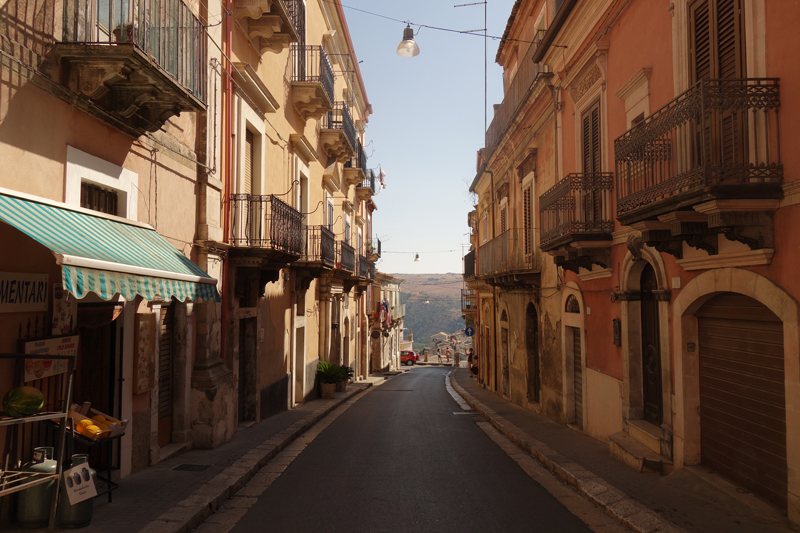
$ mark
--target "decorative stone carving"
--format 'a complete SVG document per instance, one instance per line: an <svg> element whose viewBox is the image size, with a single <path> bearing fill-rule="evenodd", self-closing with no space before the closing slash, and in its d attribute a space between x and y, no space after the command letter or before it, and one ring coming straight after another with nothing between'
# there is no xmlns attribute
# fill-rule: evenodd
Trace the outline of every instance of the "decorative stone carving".
<svg viewBox="0 0 800 533"><path fill-rule="evenodd" d="M292 43L298 41L297 35L292 22L282 2L271 0L237 0L235 12L237 20L246 21L248 28L248 36L258 48L261 55L267 52L280 53Z"/></svg>
<svg viewBox="0 0 800 533"><path fill-rule="evenodd" d="M327 95L320 84L292 82L292 100L295 108L305 122L310 118L318 120L327 112L332 109L332 105Z"/></svg>
<svg viewBox="0 0 800 533"><path fill-rule="evenodd" d="M642 251L644 244L641 236L635 235L630 235L627 240L627 247L634 259L638 261L642 259Z"/></svg>
<svg viewBox="0 0 800 533"><path fill-rule="evenodd" d="M597 82L603 78L602 72L599 66L595 64L573 89L570 90L570 95L574 102L578 102Z"/></svg>

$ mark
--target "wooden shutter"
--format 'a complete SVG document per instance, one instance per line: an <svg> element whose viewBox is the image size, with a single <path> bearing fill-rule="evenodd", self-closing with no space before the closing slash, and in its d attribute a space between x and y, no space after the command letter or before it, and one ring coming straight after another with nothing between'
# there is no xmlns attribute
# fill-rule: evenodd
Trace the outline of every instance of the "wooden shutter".
<svg viewBox="0 0 800 533"><path fill-rule="evenodd" d="M525 255L530 255L532 252L532 207L531 203L532 197L532 192L531 187L526 187L523 192L523 220L524 228L523 232L524 236L524 251Z"/></svg>
<svg viewBox="0 0 800 533"><path fill-rule="evenodd" d="M578 428L583 429L583 406L582 373L581 329L577 328L571 328L573 335L573 360L574 378L573 382L574 390L575 416L575 424Z"/></svg>
<svg viewBox="0 0 800 533"><path fill-rule="evenodd" d="M158 404L159 420L172 416L173 400L172 396L173 386L173 348L174 326L174 313L172 307L161 307L161 318L159 344L159 379Z"/></svg>
<svg viewBox="0 0 800 533"><path fill-rule="evenodd" d="M507 227L507 210L505 207L501 209L500 214L500 232L501 234L505 232Z"/></svg>
<svg viewBox="0 0 800 533"><path fill-rule="evenodd" d="M602 173L601 162L601 134L600 105L598 100L588 110L584 112L582 118L583 170L584 174ZM584 192L584 223L599 222L602 218L602 196L601 191L586 188Z"/></svg>
<svg viewBox="0 0 800 533"><path fill-rule="evenodd" d="M743 43L740 0L699 0L690 5L690 60L692 85L703 79L740 78L744 75L742 55Z"/></svg>
<svg viewBox="0 0 800 533"><path fill-rule="evenodd" d="M250 130L246 130L245 137L243 179L244 181L242 193L247 194L253 194L253 166L254 144L254 135Z"/></svg>

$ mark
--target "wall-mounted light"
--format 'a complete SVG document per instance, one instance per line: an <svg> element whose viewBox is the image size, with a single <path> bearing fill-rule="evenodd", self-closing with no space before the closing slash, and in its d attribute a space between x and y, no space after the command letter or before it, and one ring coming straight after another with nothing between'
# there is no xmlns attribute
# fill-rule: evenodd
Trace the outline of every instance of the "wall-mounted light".
<svg viewBox="0 0 800 533"><path fill-rule="evenodd" d="M403 57L412 57L417 55L420 53L418 45L413 39L414 35L413 30L408 24L403 33L403 39L397 48L397 54Z"/></svg>

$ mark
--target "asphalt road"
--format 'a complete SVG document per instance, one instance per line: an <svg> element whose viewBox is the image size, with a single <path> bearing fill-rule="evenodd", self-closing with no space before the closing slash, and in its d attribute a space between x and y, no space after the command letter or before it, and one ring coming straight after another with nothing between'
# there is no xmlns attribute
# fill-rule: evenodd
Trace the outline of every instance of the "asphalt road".
<svg viewBox="0 0 800 533"><path fill-rule="evenodd" d="M450 368L415 368L367 392L317 435L288 465L240 515L231 531L238 532L270 531L277 532L431 532L582 532L591 530L536 482L476 425L476 415L464 414L445 388L445 377Z"/></svg>

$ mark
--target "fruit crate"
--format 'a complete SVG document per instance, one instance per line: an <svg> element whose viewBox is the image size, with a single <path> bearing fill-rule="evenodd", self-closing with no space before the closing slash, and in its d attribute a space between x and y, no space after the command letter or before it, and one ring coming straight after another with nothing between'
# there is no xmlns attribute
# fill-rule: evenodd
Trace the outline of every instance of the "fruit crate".
<svg viewBox="0 0 800 533"><path fill-rule="evenodd" d="M124 435L128 424L128 420L119 420L98 410L90 407L90 402L85 402L80 406L73 404L70 409L68 415L73 421L72 425L75 432L74 436L80 440L97 441L109 438L115 438ZM99 432L95 435L88 435L77 430L82 420L91 420L98 415L102 417L111 424L110 428Z"/></svg>

